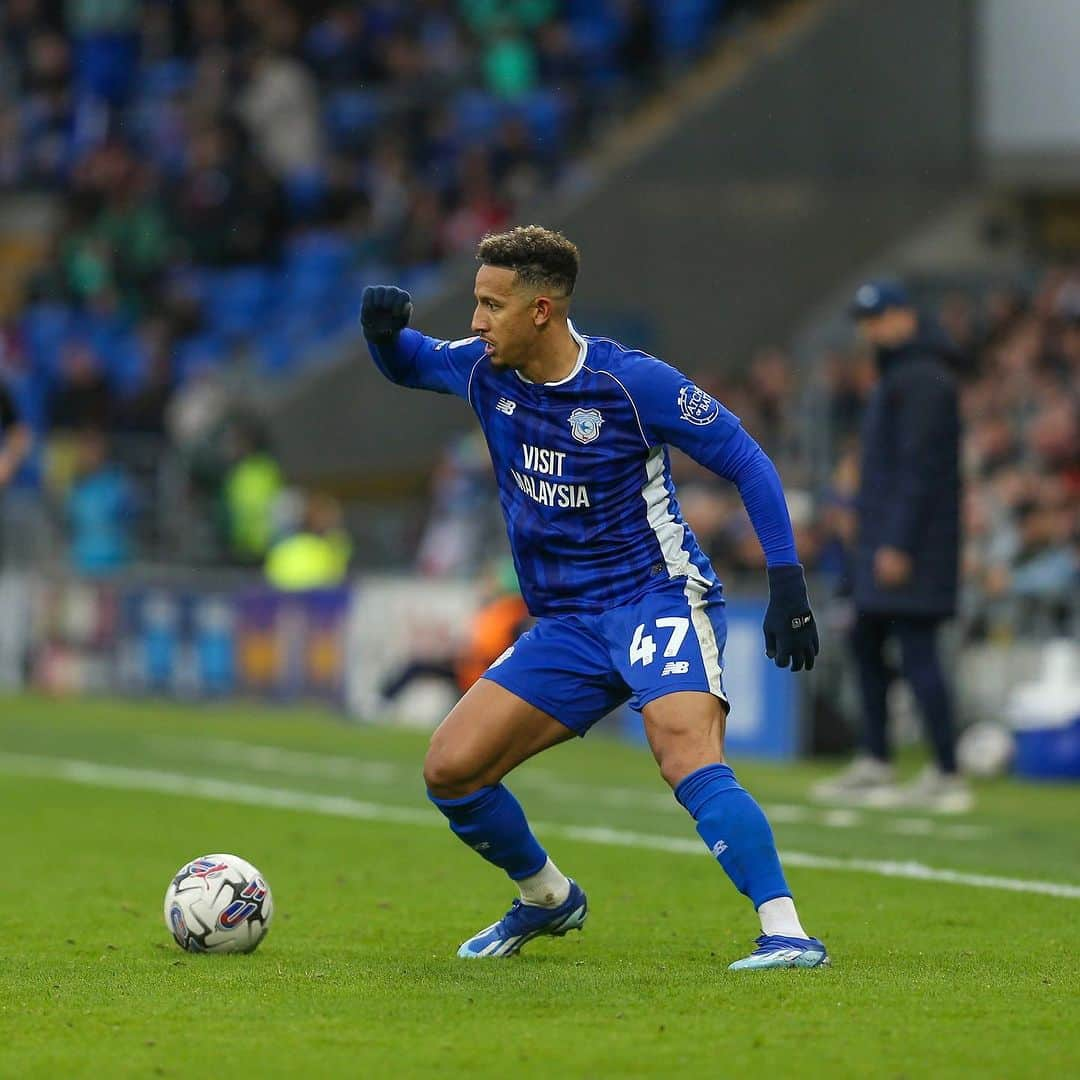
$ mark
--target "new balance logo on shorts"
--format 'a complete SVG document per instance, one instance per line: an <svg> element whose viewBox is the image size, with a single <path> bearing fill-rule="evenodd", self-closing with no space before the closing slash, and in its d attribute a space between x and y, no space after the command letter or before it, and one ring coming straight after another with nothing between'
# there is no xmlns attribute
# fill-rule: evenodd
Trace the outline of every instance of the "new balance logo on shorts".
<svg viewBox="0 0 1080 1080"><path fill-rule="evenodd" d="M689 662L685 661L670 661L665 666L661 673L661 677L673 674L680 675L686 675L689 671Z"/></svg>
<svg viewBox="0 0 1080 1080"><path fill-rule="evenodd" d="M718 840L710 849L713 856L717 859L727 850L728 846L724 840Z"/></svg>
<svg viewBox="0 0 1080 1080"><path fill-rule="evenodd" d="M516 402L503 396L496 404L496 409L505 415L512 416L516 408Z"/></svg>

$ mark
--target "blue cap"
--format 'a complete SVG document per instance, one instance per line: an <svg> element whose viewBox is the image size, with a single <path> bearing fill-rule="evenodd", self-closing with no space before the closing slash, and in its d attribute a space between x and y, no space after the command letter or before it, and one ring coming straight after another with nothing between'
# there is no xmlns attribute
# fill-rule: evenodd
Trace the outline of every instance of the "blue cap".
<svg viewBox="0 0 1080 1080"><path fill-rule="evenodd" d="M911 301L906 289L897 281L875 280L864 283L857 289L849 309L851 316L856 319L877 316L890 309L897 308L907 308L911 306Z"/></svg>

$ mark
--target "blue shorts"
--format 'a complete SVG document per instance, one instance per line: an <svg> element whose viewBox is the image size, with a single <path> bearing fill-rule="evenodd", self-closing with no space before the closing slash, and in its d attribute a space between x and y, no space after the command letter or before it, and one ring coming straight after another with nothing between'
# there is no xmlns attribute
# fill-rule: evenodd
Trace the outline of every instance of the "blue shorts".
<svg viewBox="0 0 1080 1080"><path fill-rule="evenodd" d="M726 623L721 586L707 587L684 577L670 581L632 603L597 614L543 617L487 670L483 675L556 719L581 736L598 720L627 701L639 712L652 700L679 691L711 692L727 704L722 685L723 654L726 638Z"/></svg>

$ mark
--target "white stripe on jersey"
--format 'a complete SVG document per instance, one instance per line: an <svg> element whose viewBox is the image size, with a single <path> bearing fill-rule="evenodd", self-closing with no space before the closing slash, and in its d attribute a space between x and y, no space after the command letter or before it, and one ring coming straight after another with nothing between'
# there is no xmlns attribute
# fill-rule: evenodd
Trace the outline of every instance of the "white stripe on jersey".
<svg viewBox="0 0 1080 1080"><path fill-rule="evenodd" d="M663 447L655 447L649 453L646 460L646 481L641 490L642 496L646 503L648 523L660 546L670 578L693 575L701 584L706 584L684 548L686 531L683 525L675 519L670 510L670 496L665 479Z"/></svg>
<svg viewBox="0 0 1080 1080"><path fill-rule="evenodd" d="M714 629L707 613L704 595L710 584L693 563L684 547L686 528L674 518L670 508L670 496L665 479L663 447L655 447L646 458L646 480L641 493L646 503L648 523L659 543L670 578L684 576L686 580L684 591L690 610L691 622L697 637L711 692L727 703L723 691L719 648Z"/></svg>

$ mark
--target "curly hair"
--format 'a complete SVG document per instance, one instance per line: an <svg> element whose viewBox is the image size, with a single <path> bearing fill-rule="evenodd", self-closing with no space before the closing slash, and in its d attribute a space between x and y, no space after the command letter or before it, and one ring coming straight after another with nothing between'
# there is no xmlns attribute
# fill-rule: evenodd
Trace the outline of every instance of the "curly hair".
<svg viewBox="0 0 1080 1080"><path fill-rule="evenodd" d="M536 225L516 227L506 232L484 236L477 247L477 258L482 264L514 270L521 282L531 287L544 288L568 297L574 291L579 265L578 248L561 233Z"/></svg>

